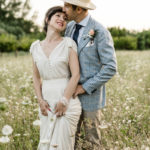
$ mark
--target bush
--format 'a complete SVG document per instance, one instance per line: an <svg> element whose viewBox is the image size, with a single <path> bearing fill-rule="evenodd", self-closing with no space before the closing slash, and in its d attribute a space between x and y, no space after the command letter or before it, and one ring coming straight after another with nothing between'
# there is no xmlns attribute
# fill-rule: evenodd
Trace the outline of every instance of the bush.
<svg viewBox="0 0 150 150"><path fill-rule="evenodd" d="M139 34L137 40L137 48L140 50L144 50L145 48L145 38L143 34Z"/></svg>
<svg viewBox="0 0 150 150"><path fill-rule="evenodd" d="M17 41L15 36L10 34L1 34L0 37L0 51L3 52L11 52L16 50L17 48Z"/></svg>
<svg viewBox="0 0 150 150"><path fill-rule="evenodd" d="M36 40L37 39L31 38L28 36L22 36L18 42L18 50L21 51L28 51L32 42Z"/></svg>
<svg viewBox="0 0 150 150"><path fill-rule="evenodd" d="M137 49L137 38L136 37L126 36L124 37L115 37L114 40L114 45L116 49L122 49L133 50Z"/></svg>
<svg viewBox="0 0 150 150"><path fill-rule="evenodd" d="M16 36L9 34L1 34L0 37L0 52L11 52L16 51L14 52L21 51L28 51L32 42L38 39L40 39L33 35L31 36L27 35L21 36L18 40ZM37 36L42 38L42 34L37 34L39 35Z"/></svg>

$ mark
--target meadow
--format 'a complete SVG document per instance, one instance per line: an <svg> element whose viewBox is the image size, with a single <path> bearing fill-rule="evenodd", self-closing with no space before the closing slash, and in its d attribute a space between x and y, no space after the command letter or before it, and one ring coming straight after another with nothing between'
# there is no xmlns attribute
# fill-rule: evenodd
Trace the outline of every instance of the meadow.
<svg viewBox="0 0 150 150"><path fill-rule="evenodd" d="M102 145L104 148L104 150L150 150L150 51L117 51L118 73L106 84L107 92L107 105L102 111L103 114L101 124L99 127L101 131L102 139ZM3 56L0 56L0 150L36 150L39 140L39 128L38 105L36 97L34 93L32 78L32 65L31 56L28 54L20 54L17 58L13 55L4 54ZM4 126L9 125L12 129L4 132Z"/></svg>

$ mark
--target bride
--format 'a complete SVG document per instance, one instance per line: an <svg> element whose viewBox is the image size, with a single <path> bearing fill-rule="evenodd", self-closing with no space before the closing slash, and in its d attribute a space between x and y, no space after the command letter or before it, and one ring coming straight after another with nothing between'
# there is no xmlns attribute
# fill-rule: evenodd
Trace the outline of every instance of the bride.
<svg viewBox="0 0 150 150"><path fill-rule="evenodd" d="M40 132L40 139L38 147L38 150L73 150L74 148L75 136L77 125L81 112L81 107L80 102L78 98L73 99L72 96L75 90L80 77L76 43L70 38L61 36L62 31L64 31L66 27L66 17L62 10L62 7L58 6L49 9L46 14L44 24L44 29L46 33L46 38L42 41L38 40L32 43L30 50L31 55L32 53L33 65L33 78L34 88L38 99L39 107L39 116L41 121Z"/></svg>

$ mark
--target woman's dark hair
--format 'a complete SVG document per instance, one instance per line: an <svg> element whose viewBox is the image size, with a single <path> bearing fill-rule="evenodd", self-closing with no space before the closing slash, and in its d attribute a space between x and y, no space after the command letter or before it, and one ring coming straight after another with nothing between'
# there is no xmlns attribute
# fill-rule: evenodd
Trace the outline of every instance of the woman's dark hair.
<svg viewBox="0 0 150 150"><path fill-rule="evenodd" d="M63 8L60 6L57 6L53 7L49 9L48 10L45 16L44 23L44 27L43 28L45 32L47 32L48 22L50 19L51 21L51 17L58 12L63 12Z"/></svg>

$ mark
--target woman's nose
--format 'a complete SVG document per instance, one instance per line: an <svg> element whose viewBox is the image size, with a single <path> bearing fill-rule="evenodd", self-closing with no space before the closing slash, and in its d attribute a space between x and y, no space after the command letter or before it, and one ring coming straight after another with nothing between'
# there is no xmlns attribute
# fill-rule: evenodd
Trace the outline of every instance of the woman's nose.
<svg viewBox="0 0 150 150"><path fill-rule="evenodd" d="M65 21L64 17L62 15L60 18L61 21Z"/></svg>

